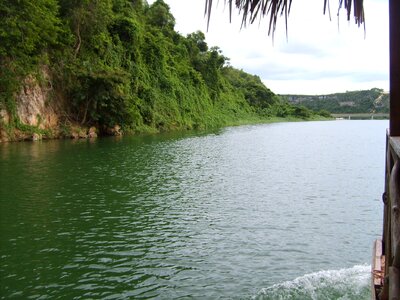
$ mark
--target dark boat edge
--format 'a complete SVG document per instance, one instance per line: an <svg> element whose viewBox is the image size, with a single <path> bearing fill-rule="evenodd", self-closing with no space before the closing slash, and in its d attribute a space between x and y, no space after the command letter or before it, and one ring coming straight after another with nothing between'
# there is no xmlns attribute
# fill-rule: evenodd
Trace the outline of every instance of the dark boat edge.
<svg viewBox="0 0 400 300"><path fill-rule="evenodd" d="M372 299L386 300L389 299L400 299L400 136L390 136L388 131L386 143L385 189L382 197L384 205L383 214L383 228L382 239L379 239L374 242L371 269L371 277Z"/></svg>

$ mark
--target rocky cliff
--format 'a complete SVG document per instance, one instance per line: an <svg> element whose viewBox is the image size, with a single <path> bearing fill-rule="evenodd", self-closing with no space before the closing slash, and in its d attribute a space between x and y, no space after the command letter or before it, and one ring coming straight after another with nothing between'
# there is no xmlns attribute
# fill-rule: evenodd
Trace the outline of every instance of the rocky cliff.
<svg viewBox="0 0 400 300"><path fill-rule="evenodd" d="M31 75L24 79L21 89L15 96L15 105L11 112L4 108L0 109L0 142L18 141L25 140L38 140L52 138L92 138L97 137L98 130L95 126L89 127L82 126L69 120L67 113L65 102L61 93L53 89L51 77L46 69L42 68L39 79ZM107 134L117 135L121 134L119 126L105 130Z"/></svg>

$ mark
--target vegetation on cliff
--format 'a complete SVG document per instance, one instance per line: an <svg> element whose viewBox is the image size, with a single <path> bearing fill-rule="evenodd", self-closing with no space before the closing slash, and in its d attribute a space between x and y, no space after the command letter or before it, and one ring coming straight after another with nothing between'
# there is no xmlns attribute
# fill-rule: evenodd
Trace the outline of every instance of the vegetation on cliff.
<svg viewBox="0 0 400 300"><path fill-rule="evenodd" d="M0 105L0 111L7 111L9 118L0 120L0 125L10 132L14 129L23 130L33 130L19 119L16 107L17 99L27 77L32 75L48 92L47 106L57 102L62 108L58 125L66 132L71 124L90 127L94 126L103 132L118 124L125 130L140 131L151 131L215 127L247 120L257 120L274 117L294 117L309 119L316 116L311 110L291 105L264 86L259 77L248 74L229 65L229 59L224 56L218 47L208 48L203 32L195 32L184 37L174 30L175 20L167 4L159 0L150 5L140 0L25 0L19 1L5 0L0 3Z"/></svg>
<svg viewBox="0 0 400 300"><path fill-rule="evenodd" d="M369 90L351 91L343 93L337 93L325 95L319 95L315 96L309 95L285 95L284 97L291 103L296 104L300 104L312 110L325 110L331 113L339 114L348 113L352 114L359 113L389 113L389 94L384 92L382 89L374 88Z"/></svg>

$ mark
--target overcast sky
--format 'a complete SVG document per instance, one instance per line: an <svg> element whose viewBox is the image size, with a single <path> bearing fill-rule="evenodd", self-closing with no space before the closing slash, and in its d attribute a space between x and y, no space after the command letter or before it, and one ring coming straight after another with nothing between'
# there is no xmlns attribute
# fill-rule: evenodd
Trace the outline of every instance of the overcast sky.
<svg viewBox="0 0 400 300"><path fill-rule="evenodd" d="M328 15L323 15L323 0L294 0L288 22L288 39L286 36L284 18L279 18L274 40L267 35L267 20L256 22L246 28L240 29L241 20L236 10L231 24L229 21L229 11L224 6L224 0L215 0L209 29L207 33L207 23L204 17L204 0L164 0L170 7L176 21L175 29L183 35L199 30L205 32L208 45L220 47L224 55L230 58L231 65L252 74L258 75L271 90L279 94L322 94L354 90L369 89L376 87L389 91L389 47L388 24L388 0L365 0L366 32L354 24L354 20L346 21L346 11L341 10L340 17L337 16L338 0L331 0L331 21Z"/></svg>

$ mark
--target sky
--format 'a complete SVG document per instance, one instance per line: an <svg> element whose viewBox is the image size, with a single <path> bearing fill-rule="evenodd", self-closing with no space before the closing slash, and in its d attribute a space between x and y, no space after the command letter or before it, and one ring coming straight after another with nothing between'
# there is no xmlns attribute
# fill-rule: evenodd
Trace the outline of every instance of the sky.
<svg viewBox="0 0 400 300"><path fill-rule="evenodd" d="M241 28L241 19L236 9L233 13L232 23L229 22L229 9L224 4L224 0L214 0L214 4L209 27L207 32L207 20L204 16L205 0L163 0L169 5L176 22L175 28L182 36L199 30L205 33L209 47L218 46L224 55L230 58L230 64L234 67L259 76L266 86L278 94L303 94L314 95L377 88L389 91L389 47L388 0L364 0L364 7L366 20L365 27L358 27L353 20L347 21L346 11L342 9L338 15L338 0L330 0L331 16L323 14L323 0L293 0L288 22L288 31L286 36L284 16L279 19L274 37L268 36L268 24L267 19L255 22L245 28ZM150 5L155 0L149 0Z"/></svg>

